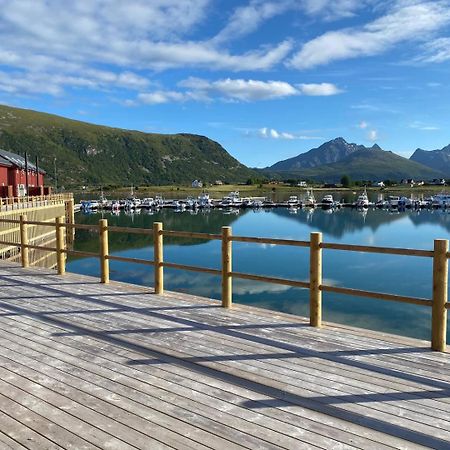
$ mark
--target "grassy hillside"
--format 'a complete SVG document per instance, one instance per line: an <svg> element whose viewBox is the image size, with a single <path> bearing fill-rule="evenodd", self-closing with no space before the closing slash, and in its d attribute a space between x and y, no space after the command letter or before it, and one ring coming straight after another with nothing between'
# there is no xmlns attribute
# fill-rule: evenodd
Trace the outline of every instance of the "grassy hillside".
<svg viewBox="0 0 450 450"><path fill-rule="evenodd" d="M194 179L209 181L221 180L227 182L242 181L255 176L255 172L242 165L227 152L220 144L202 136L187 134L166 135L134 131L105 127L68 119L53 115L0 105L0 148L22 154L27 151L32 161L37 154L41 166L48 172L47 181L52 181L54 170L54 161L56 157L58 185L67 187L87 184L108 185L189 183Z"/></svg>
<svg viewBox="0 0 450 450"><path fill-rule="evenodd" d="M404 178L427 179L443 176L441 172L432 169L416 162L412 161L390 152L371 148L373 149L359 150L336 163L324 165L317 167L293 171L265 172L271 175L276 175L282 178L296 178L313 179L318 181L333 182L339 182L340 178L345 174L356 180L399 180Z"/></svg>

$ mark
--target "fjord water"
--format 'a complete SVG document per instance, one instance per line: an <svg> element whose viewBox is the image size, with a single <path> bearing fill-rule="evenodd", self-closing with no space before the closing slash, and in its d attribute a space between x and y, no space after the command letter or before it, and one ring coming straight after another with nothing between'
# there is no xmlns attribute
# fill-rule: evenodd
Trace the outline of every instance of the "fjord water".
<svg viewBox="0 0 450 450"><path fill-rule="evenodd" d="M139 214L77 214L77 223L97 223L100 218L107 218L110 224L130 227L151 228L154 221L162 221L165 229L216 233L220 233L222 226L231 226L235 235L309 240L309 232L322 231L324 241L355 244L424 249L432 249L434 238L448 238L450 229L450 212L439 210L405 211L401 212L372 209L361 211L345 208L335 211L317 209L313 210L304 209L293 213L285 208L266 210L243 210L235 214L219 210L203 211L193 214L188 211L180 213L165 209L151 214L143 211ZM431 298L432 288L432 258L400 256L329 250L323 250L323 275L325 284L411 296ZM425 339L430 337L431 308L387 301L323 293L324 320ZM302 280L309 278L309 250L305 248L234 242L233 247L233 270L242 272ZM245 280L234 279L233 284L233 299L237 302L308 317L309 290ZM219 269L221 258L220 241L209 241L164 237L164 257L166 261ZM221 279L216 276L165 268L165 286L167 290L185 292L219 300L221 293ZM152 236L110 232L110 252L117 255L145 259L153 259ZM153 285L153 267L110 261L111 279L149 286ZM98 276L99 272L98 260L94 258L70 258L67 271ZM75 241L75 250L98 251L98 238L96 233L78 230Z"/></svg>

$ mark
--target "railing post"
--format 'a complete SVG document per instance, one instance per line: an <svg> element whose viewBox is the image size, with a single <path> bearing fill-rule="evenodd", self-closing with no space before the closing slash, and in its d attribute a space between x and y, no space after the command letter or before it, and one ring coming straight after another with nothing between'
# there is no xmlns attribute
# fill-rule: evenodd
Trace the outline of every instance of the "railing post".
<svg viewBox="0 0 450 450"><path fill-rule="evenodd" d="M222 229L222 307L227 308L232 308L232 242L231 238L232 236L232 231L231 227L224 226Z"/></svg>
<svg viewBox="0 0 450 450"><path fill-rule="evenodd" d="M109 260L107 257L109 253L108 230L108 223L107 219L100 219L99 222L99 227L100 249L100 263L101 279L101 283L105 283L105 284L109 283Z"/></svg>
<svg viewBox="0 0 450 450"><path fill-rule="evenodd" d="M20 215L20 233L21 255L21 259L22 267L27 268L25 267L29 267L29 251L28 247L25 246L28 245L28 235L27 224L25 223L27 219L27 215Z"/></svg>
<svg viewBox="0 0 450 450"><path fill-rule="evenodd" d="M164 294L164 279L163 256L163 224L160 222L154 222L153 225L154 252L154 288L155 294L160 295Z"/></svg>
<svg viewBox="0 0 450 450"><path fill-rule="evenodd" d="M447 254L449 247L449 240L437 239L434 242L433 273L433 287L432 310L432 341L431 346L433 350L444 352L446 348L447 314L446 308L448 287L448 263Z"/></svg>
<svg viewBox="0 0 450 450"><path fill-rule="evenodd" d="M320 289L322 282L322 250L320 246L322 242L322 233L318 232L310 233L310 325L314 327L322 327L322 292Z"/></svg>
<svg viewBox="0 0 450 450"><path fill-rule="evenodd" d="M56 238L57 260L57 269L59 275L63 275L66 269L65 264L66 258L63 250L65 249L64 232L64 217L56 217L55 221L56 225Z"/></svg>

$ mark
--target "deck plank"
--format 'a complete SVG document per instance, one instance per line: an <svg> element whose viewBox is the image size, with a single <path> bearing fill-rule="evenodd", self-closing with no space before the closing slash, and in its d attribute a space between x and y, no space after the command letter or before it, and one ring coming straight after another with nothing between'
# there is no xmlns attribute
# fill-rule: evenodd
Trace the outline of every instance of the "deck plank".
<svg viewBox="0 0 450 450"><path fill-rule="evenodd" d="M423 341L331 325L319 330L308 327L302 319L243 306L227 312L209 300L181 294L153 295L150 290L119 283L101 285L94 278L69 274L62 278L45 269L23 269L13 264L0 263L0 424L9 422L15 431L4 435L5 445L27 446L27 439L42 440L56 449L63 444L75 448L144 448L149 441L157 448L259 448L263 449L330 448L450 448L450 355L430 352Z"/></svg>

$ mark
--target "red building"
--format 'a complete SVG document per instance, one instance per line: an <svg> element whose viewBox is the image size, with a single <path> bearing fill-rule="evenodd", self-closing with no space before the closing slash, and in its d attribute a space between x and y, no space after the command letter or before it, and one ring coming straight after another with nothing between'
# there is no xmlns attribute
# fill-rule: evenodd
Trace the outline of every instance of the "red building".
<svg viewBox="0 0 450 450"><path fill-rule="evenodd" d="M44 188L44 179L45 171L37 167L30 162L26 163L25 158L19 155L0 149L0 193L1 197L18 197L28 195L42 195L45 193ZM26 169L28 169L28 180L27 177Z"/></svg>

